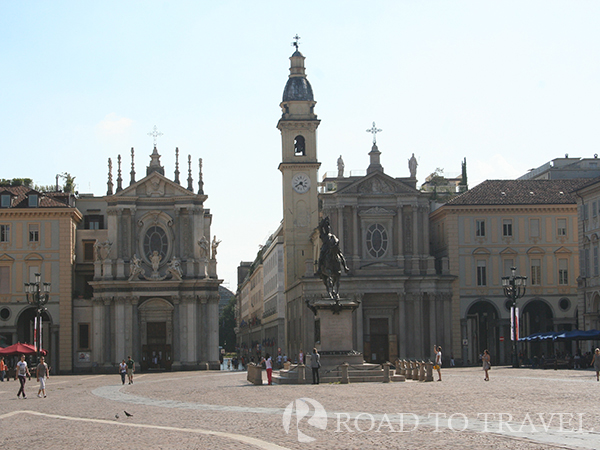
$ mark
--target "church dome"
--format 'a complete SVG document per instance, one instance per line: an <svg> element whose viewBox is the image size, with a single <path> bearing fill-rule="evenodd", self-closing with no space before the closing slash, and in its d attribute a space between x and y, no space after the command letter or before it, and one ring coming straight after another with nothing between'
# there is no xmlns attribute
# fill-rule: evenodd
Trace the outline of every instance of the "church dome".
<svg viewBox="0 0 600 450"><path fill-rule="evenodd" d="M284 89L283 98L283 102L292 101L314 101L313 93L312 88L308 80L304 77L290 77L288 80Z"/></svg>

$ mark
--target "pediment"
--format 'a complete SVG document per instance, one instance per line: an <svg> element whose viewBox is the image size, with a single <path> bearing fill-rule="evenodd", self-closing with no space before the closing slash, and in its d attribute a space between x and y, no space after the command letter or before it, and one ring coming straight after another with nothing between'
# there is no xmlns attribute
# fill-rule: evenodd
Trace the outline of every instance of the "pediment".
<svg viewBox="0 0 600 450"><path fill-rule="evenodd" d="M345 194L349 193L371 195L385 195L402 193L414 194L419 193L419 191L389 176L382 172L374 172L337 191L338 194Z"/></svg>
<svg viewBox="0 0 600 450"><path fill-rule="evenodd" d="M559 248L553 253L558 254L570 254L573 252L564 246Z"/></svg>
<svg viewBox="0 0 600 450"><path fill-rule="evenodd" d="M14 258L5 253L1 255L0 256L0 261L14 261Z"/></svg>
<svg viewBox="0 0 600 450"><path fill-rule="evenodd" d="M538 247L531 247L531 248L527 250L527 254L545 254L545 252L542 248Z"/></svg>
<svg viewBox="0 0 600 450"><path fill-rule="evenodd" d="M515 255L519 253L508 247L506 248L499 253L502 255Z"/></svg>
<svg viewBox="0 0 600 450"><path fill-rule="evenodd" d="M386 216L393 216L397 213L395 211L380 207L373 207L363 211L358 212L360 216L379 216L377 217Z"/></svg>
<svg viewBox="0 0 600 450"><path fill-rule="evenodd" d="M29 253L24 259L27 261L40 261L44 259L43 256L38 253Z"/></svg>
<svg viewBox="0 0 600 450"><path fill-rule="evenodd" d="M490 250L487 249L482 247L478 247L471 253L474 255L489 255L491 254Z"/></svg>
<svg viewBox="0 0 600 450"><path fill-rule="evenodd" d="M116 200L120 198L129 198L133 197L138 198L142 197L151 198L186 197L195 198L199 195L185 188L169 179L157 172L152 173L119 192L112 195L111 197Z"/></svg>

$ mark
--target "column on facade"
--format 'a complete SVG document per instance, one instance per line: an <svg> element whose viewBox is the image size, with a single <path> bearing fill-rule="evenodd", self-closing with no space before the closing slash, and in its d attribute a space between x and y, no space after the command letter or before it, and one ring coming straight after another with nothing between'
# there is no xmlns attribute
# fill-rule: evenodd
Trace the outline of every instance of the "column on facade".
<svg viewBox="0 0 600 450"><path fill-rule="evenodd" d="M360 239L358 215L358 206L356 205L352 207L353 232L352 240L353 242L353 249L352 256L353 264L353 268L355 271L358 267L354 264L358 264L359 258L359 245Z"/></svg>
<svg viewBox="0 0 600 450"><path fill-rule="evenodd" d="M114 310L115 338L115 349L116 357L115 361L119 361L127 356L126 354L125 339L126 327L125 318L125 298L121 297L118 297L115 302Z"/></svg>
<svg viewBox="0 0 600 450"><path fill-rule="evenodd" d="M358 352L363 353L364 351L364 316L363 303L364 293L358 293L354 295L356 301L360 302L358 307L356 310L356 331L355 336L356 338L355 343L355 347Z"/></svg>
<svg viewBox="0 0 600 450"><path fill-rule="evenodd" d="M117 214L117 259L121 260L123 259L124 251L123 233L124 229L123 216L123 211L120 207L116 212Z"/></svg>
<svg viewBox="0 0 600 450"><path fill-rule="evenodd" d="M208 314L208 299L206 295L199 296L196 313L197 313L197 331L195 337L197 351L195 355L195 360L199 362L208 362L206 345L208 337L208 322L207 318Z"/></svg>
<svg viewBox="0 0 600 450"><path fill-rule="evenodd" d="M99 364L104 362L104 343L105 345L104 336L104 313L103 302L101 298L92 298L92 344L93 354L92 361L99 363Z"/></svg>
<svg viewBox="0 0 600 450"><path fill-rule="evenodd" d="M427 258L430 254L429 231L429 214L428 216L429 211L427 206L422 206L421 211L422 211L423 231L423 255Z"/></svg>
<svg viewBox="0 0 600 450"><path fill-rule="evenodd" d="M451 331L452 321L451 303L452 299L451 294L447 293L442 294L443 318L443 334L444 344L446 348L450 348L452 341Z"/></svg>
<svg viewBox="0 0 600 450"><path fill-rule="evenodd" d="M104 353L104 361L105 365L110 365L112 361L111 348L111 341L112 343L111 334L111 298L103 298L103 312L104 316L103 331Z"/></svg>
<svg viewBox="0 0 600 450"><path fill-rule="evenodd" d="M346 250L344 235L343 218L344 205L336 205L337 215L337 236L339 240L340 244L340 250L345 253Z"/></svg>
<svg viewBox="0 0 600 450"><path fill-rule="evenodd" d="M397 207L397 225L396 229L397 249L398 252L397 255L398 266L401 267L404 265L404 250L403 227L403 219L404 221L403 212L403 206L399 203Z"/></svg>
<svg viewBox="0 0 600 450"><path fill-rule="evenodd" d="M407 341L408 337L407 330L408 323L407 322L407 318L406 303L405 294L403 291L398 293L398 331L399 347L398 349L400 358L407 358Z"/></svg>
<svg viewBox="0 0 600 450"><path fill-rule="evenodd" d="M189 353L188 330L188 305L190 301L190 296L182 296L181 299L178 310L179 310L179 325L180 323L179 331L180 355L180 359L181 363L189 361L188 357Z"/></svg>
<svg viewBox="0 0 600 450"><path fill-rule="evenodd" d="M219 308L218 303L220 298L218 294L214 294L210 299L208 306L208 315L207 320L209 325L208 334L208 339L205 345L207 346L208 351L207 360L213 362L219 359L218 351L219 343L219 326L218 328L219 320Z"/></svg>
<svg viewBox="0 0 600 450"><path fill-rule="evenodd" d="M136 361L141 361L141 344L140 337L139 314L138 306L139 302L139 297L133 296L130 300L131 304L132 326L132 332L131 347L132 358Z"/></svg>
<svg viewBox="0 0 600 450"><path fill-rule="evenodd" d="M130 210L130 217L128 223L128 227L130 239L129 246L130 244L129 253L129 259L131 259L133 255L137 253L137 250L135 246L136 239L135 239L137 228L135 216L136 209L132 207Z"/></svg>
<svg viewBox="0 0 600 450"><path fill-rule="evenodd" d="M172 360L174 366L179 366L181 361L181 353L180 342L182 334L180 328L180 316L179 318L180 310L180 297L175 297L172 299L174 308L173 313L173 325Z"/></svg>
<svg viewBox="0 0 600 450"><path fill-rule="evenodd" d="M187 342L187 349L186 362L193 364L197 363L196 354L197 356L197 346L196 337L198 332L197 323L197 304L194 297L190 297L186 304L187 315L186 313L187 332L184 338Z"/></svg>
<svg viewBox="0 0 600 450"><path fill-rule="evenodd" d="M423 332L424 328L423 313L423 296L422 292L417 294L411 294L414 300L415 306L415 316L414 320L415 324L415 356L420 358L425 356L425 352L424 345Z"/></svg>
<svg viewBox="0 0 600 450"><path fill-rule="evenodd" d="M428 293L427 295L429 302L429 329L430 345L442 345L443 349L445 347L441 340L441 335L438 334L437 321L438 306L439 302L436 294L432 293ZM429 349L425 349L426 351Z"/></svg>

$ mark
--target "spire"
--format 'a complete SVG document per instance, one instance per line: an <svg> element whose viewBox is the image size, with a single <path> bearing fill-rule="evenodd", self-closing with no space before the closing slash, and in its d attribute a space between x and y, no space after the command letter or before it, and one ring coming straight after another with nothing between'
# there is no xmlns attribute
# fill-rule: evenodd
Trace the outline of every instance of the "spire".
<svg viewBox="0 0 600 450"><path fill-rule="evenodd" d="M135 181L134 154L134 149L132 146L131 151L131 170L130 174L131 176L130 181L130 185L134 184L137 181Z"/></svg>
<svg viewBox="0 0 600 450"><path fill-rule="evenodd" d="M290 58L290 72L288 80L284 89L282 102L302 101L314 102L314 98L312 88L306 77L304 62L305 58L298 49L298 45L299 35L294 37L295 41L292 45L297 48ZM309 113L314 115L311 106ZM286 112L284 107L284 113Z"/></svg>
<svg viewBox="0 0 600 450"><path fill-rule="evenodd" d="M375 171L379 171L383 172L383 168L380 162L380 157L381 153L378 149L376 142L376 134L383 131L377 128L374 121L371 128L365 131L373 134L373 144L370 154L369 152L370 160L370 164L367 170L367 175Z"/></svg>
<svg viewBox="0 0 600 450"><path fill-rule="evenodd" d="M107 191L107 195L113 195L113 191L112 172L112 162L111 158L108 158L108 180L107 184L108 188Z"/></svg>
<svg viewBox="0 0 600 450"><path fill-rule="evenodd" d="M157 146L154 146L152 154L150 155L151 159L151 161L148 167L147 168L146 175L150 175L153 172L157 172L161 174L162 175L164 175L164 166L163 168L160 162L160 155L157 150Z"/></svg>
<svg viewBox="0 0 600 450"><path fill-rule="evenodd" d="M203 184L202 164L202 158L199 158L199 181L198 183L199 187L198 194L203 195L204 193L203 186L204 182Z"/></svg>
<svg viewBox="0 0 600 450"><path fill-rule="evenodd" d="M191 155L188 155L188 180L187 178L188 184L187 189L193 192L193 183L191 165Z"/></svg>
<svg viewBox="0 0 600 450"><path fill-rule="evenodd" d="M174 182L178 184L180 184L180 180L179 177L180 173L179 168L179 161L178 163L179 155L179 151L178 147L176 147L175 152L176 156L176 160L175 167L176 167L175 171L175 175Z"/></svg>
<svg viewBox="0 0 600 450"><path fill-rule="evenodd" d="M118 158L118 169L117 186L116 191L117 193L121 191L122 191L122 181L121 162L121 156L119 153Z"/></svg>

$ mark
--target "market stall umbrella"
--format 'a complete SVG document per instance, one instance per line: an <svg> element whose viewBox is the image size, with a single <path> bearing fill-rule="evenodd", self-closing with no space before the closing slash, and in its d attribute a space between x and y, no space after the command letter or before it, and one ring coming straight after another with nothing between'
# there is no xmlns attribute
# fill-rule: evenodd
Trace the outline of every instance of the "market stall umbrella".
<svg viewBox="0 0 600 450"><path fill-rule="evenodd" d="M37 354L36 348L32 345L28 344L17 343L5 348L0 348L0 355L5 356L12 356L24 354L25 355L30 355ZM47 353L44 349L40 350L40 355L45 356Z"/></svg>

